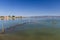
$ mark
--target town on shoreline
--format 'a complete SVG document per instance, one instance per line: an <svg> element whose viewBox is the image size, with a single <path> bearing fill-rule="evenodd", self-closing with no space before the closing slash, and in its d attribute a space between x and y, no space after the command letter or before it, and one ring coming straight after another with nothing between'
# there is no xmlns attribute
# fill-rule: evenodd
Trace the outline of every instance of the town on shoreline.
<svg viewBox="0 0 60 40"><path fill-rule="evenodd" d="M0 16L0 20L8 20L13 19L13 20L17 18L26 18L22 16Z"/></svg>
<svg viewBox="0 0 60 40"><path fill-rule="evenodd" d="M0 16L0 20L8 20L12 19L13 20L17 18L60 18L60 16Z"/></svg>

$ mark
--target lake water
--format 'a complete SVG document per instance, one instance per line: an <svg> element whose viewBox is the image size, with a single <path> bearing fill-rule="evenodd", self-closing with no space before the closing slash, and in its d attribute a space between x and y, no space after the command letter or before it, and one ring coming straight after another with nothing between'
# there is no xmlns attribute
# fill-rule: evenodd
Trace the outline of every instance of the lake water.
<svg viewBox="0 0 60 40"><path fill-rule="evenodd" d="M42 26L49 27L56 27L56 28L60 27L60 19L59 18L55 19L50 18L52 19L46 18L24 18L20 19L22 18L18 18L14 20L0 20L0 29L2 29L2 25L5 27L3 28L8 28L15 25L24 23L25 22L32 22L34 24L29 23L31 24L27 23L26 26L27 24L30 28L29 24L30 25L34 25L34 28L36 24L37 27L44 27ZM31 27L32 27L33 26L31 26Z"/></svg>
<svg viewBox="0 0 60 40"><path fill-rule="evenodd" d="M60 40L60 18L56 18L56 19L55 18L53 19L53 18L22 18L22 19L21 18L20 19L15 19L15 20L0 20L0 29L2 29L2 23L5 29L6 29L6 32L7 34L14 36L15 34L17 38L19 36L19 37L23 37L21 40L23 40L23 39L26 40L26 39L30 40L31 39L31 40ZM17 25L17 24L23 24L23 23L27 23L23 25L22 26L18 25L18 26L15 26L15 25ZM11 30L11 28L13 28L14 30ZM7 28L10 28L10 29L7 29ZM13 26L15 26L14 28ZM24 39L25 37L26 39ZM12 27L10 28L10 27ZM17 36L17 35L19 35ZM1 31L1 30L0 30Z"/></svg>

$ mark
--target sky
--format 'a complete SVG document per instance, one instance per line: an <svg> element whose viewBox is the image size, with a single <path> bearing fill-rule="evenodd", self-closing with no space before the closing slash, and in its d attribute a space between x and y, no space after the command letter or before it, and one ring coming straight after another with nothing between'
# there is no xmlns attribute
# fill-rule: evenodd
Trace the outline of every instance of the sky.
<svg viewBox="0 0 60 40"><path fill-rule="evenodd" d="M6 16L10 15L21 16L60 16L60 0L0 0L0 16Z"/></svg>

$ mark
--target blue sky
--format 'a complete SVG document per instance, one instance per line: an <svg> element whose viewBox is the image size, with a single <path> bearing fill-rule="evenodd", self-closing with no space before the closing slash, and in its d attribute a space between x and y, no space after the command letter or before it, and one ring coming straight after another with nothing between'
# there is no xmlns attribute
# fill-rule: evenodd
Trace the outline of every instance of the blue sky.
<svg viewBox="0 0 60 40"><path fill-rule="evenodd" d="M60 0L0 0L0 15L4 16L13 15L20 16L18 15L23 16L60 16Z"/></svg>

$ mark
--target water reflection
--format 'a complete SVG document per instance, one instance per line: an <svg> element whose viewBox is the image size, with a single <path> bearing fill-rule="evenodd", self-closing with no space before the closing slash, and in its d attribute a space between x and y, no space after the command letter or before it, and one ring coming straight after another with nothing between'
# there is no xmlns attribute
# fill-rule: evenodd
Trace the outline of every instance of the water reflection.
<svg viewBox="0 0 60 40"><path fill-rule="evenodd" d="M59 23L60 23L60 21L58 22L58 20L54 20L54 19L46 19L46 20L42 20L40 18L37 19L36 18L11 18L11 20L10 21L8 21L9 24L8 26L10 26L11 25L11 26L14 26L14 25L21 24L27 22L27 25L30 27L31 25L28 25L28 24L32 24L34 27L37 27L38 26L38 27L44 27L44 28L47 27L48 28L48 27L56 27L56 26L59 27L60 26ZM33 25L36 25L36 26ZM13 24L13 25L12 25ZM45 27L44 26L45 26ZM23 28L24 28L24 27Z"/></svg>
<svg viewBox="0 0 60 40"><path fill-rule="evenodd" d="M10 38L12 40L13 38L14 37L15 40L15 36L17 39L19 39L19 40L55 40L55 39L58 39L60 37L59 35L60 35L60 20L58 19L56 20L56 19L41 19L41 18L38 18L36 19L36 18L15 18L15 17L8 19L8 20L7 19L0 20L0 27L3 20L4 26L6 29L5 29L7 34L12 35L8 37L9 38L10 37ZM25 24L25 22L28 22ZM24 23L24 25L22 23ZM19 24L18 26L17 24ZM21 23L22 25L20 25ZM13 31L12 29L14 29ZM8 31L9 29L10 31ZM55 27L57 27L55 28ZM11 29L11 28L13 28ZM12 36L14 36L12 37ZM7 20L7 21L6 20ZM58 28L59 27L59 28ZM8 29L7 28L8 28ZM11 30L10 30L11 29Z"/></svg>

